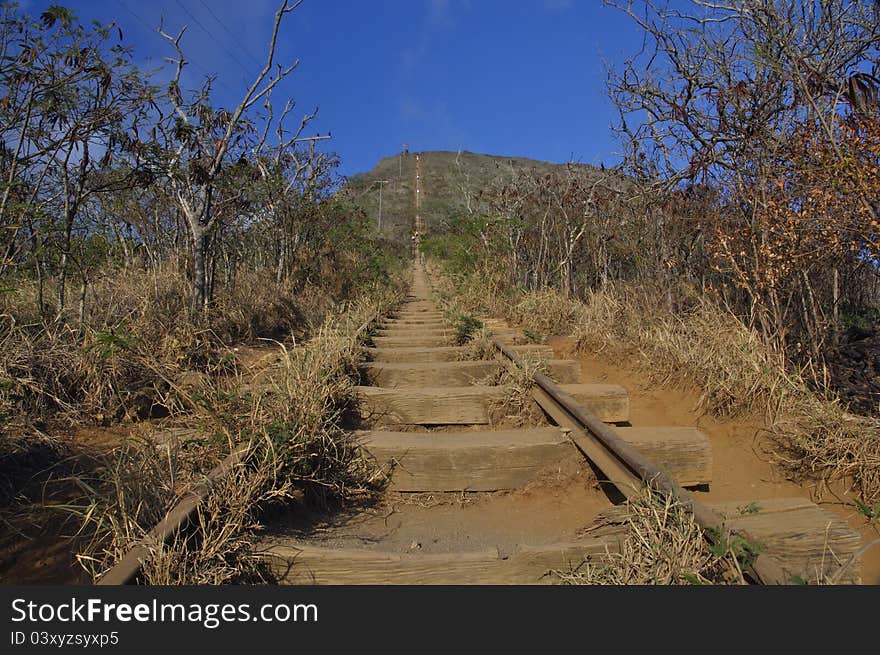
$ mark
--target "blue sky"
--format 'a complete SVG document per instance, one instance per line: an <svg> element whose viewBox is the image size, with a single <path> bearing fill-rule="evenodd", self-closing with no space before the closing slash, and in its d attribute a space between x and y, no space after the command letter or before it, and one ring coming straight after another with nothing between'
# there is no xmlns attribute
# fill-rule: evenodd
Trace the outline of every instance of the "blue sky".
<svg viewBox="0 0 880 655"><path fill-rule="evenodd" d="M295 99L299 113L321 107L310 133L332 133L332 140L323 143L341 155L343 175L371 169L378 159L399 152L404 142L413 150L457 150L528 157L555 162L616 163L618 147L609 128L615 116L605 93L605 66L638 49L641 41L628 18L599 0L307 0L282 23L279 53L281 61L301 60L298 68L273 95L278 106L286 96ZM170 33L187 24L183 47L192 62L186 81L193 85L207 73L218 74L217 103L231 105L261 66L277 0L56 0L52 2L29 0L20 5L36 15L55 2L71 8L83 20L118 21L139 62L146 68L159 66L171 49L154 30L161 19Z"/></svg>

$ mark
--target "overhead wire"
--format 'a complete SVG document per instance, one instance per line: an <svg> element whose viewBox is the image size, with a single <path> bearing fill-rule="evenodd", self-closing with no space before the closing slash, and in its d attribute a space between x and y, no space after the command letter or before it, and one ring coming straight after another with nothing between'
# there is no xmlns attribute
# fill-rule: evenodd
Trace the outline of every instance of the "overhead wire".
<svg viewBox="0 0 880 655"><path fill-rule="evenodd" d="M233 40L240 49L258 66L262 66L262 64L258 58L254 56L248 48L242 43L238 39L237 35L222 21L205 1L206 0L199 0L202 5L212 17L224 30Z"/></svg>
<svg viewBox="0 0 880 655"><path fill-rule="evenodd" d="M203 74L204 76L216 81L227 91L234 94L237 93L215 73L213 74L209 72L201 65L196 61L191 58L186 61L191 64ZM136 19L150 32L154 32L156 28L150 25L146 20L133 10L122 0L115 0L118 4Z"/></svg>
<svg viewBox="0 0 880 655"><path fill-rule="evenodd" d="M215 44L219 44L220 42L212 32L179 0L175 0L176 4L180 7L201 30L210 37ZM248 69L235 55L231 50L225 49L227 55L239 65L246 74L251 73Z"/></svg>

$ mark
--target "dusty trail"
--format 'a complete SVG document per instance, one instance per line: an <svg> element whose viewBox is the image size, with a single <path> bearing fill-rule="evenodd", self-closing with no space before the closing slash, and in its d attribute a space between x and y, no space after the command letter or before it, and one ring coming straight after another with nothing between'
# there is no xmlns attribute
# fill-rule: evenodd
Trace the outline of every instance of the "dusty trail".
<svg viewBox="0 0 880 655"><path fill-rule="evenodd" d="M600 511L612 506L587 464L558 428L546 424L513 429L489 423L499 388L474 384L501 363L457 360L462 349L452 345L453 331L431 298L424 267L415 266L411 293L398 313L375 336L363 377L374 384L358 388L363 410L362 427L357 437L390 475L389 489L377 504L341 515L307 514L295 507L289 519L274 523L267 544L277 566L289 582L356 583L539 582L552 568L569 569L570 549L603 552L607 539L579 539L578 534Z"/></svg>
<svg viewBox="0 0 880 655"><path fill-rule="evenodd" d="M324 514L296 508L272 525L263 548L283 583L342 584L546 583L558 581L555 571L568 572L588 558L599 558L618 547L624 531L620 525L584 533L598 515L612 507L604 474L586 460L564 431L546 417L533 418L533 423L514 428L506 424L500 411L509 388L485 384L486 376L506 365L507 360L461 361L466 349L453 345L454 332L433 300L424 266L414 263L412 291L399 311L385 322L374 338L361 374L367 384L358 388L362 425L355 437L388 474L390 483L382 498L371 506ZM607 424L613 424L618 435L685 486L708 490L725 477L713 467L713 443L700 429L676 421L660 427L644 426L641 409L632 416L628 391L610 380L598 380L582 374L580 362L560 358L550 347L530 344L521 332L494 318L486 322L499 341L521 353L533 352L548 360L549 370L562 389ZM800 497L755 497L745 488L740 498L721 481L712 507L735 527L745 529L806 580L835 566L826 555L829 546L841 560L859 548L859 535L837 516Z"/></svg>
<svg viewBox="0 0 880 655"><path fill-rule="evenodd" d="M785 498L796 497L812 501L832 513L860 534L862 545L867 545L880 537L880 525L870 523L855 508L843 484L825 490L818 501L815 484L799 483L787 479L783 472L772 464L765 424L759 417L743 417L732 419L718 419L699 411L699 393L693 390L657 387L646 382L643 374L619 361L611 363L601 356L587 353L578 356L584 381L603 383L612 380L625 386L629 392L631 420L636 424L693 425L699 427L711 441L715 469L724 473L717 475L711 486L696 493L699 498L720 502L748 498ZM880 584L880 545L869 549L860 559L861 583L873 585ZM574 356L574 342L568 337L555 337L549 341L557 356Z"/></svg>

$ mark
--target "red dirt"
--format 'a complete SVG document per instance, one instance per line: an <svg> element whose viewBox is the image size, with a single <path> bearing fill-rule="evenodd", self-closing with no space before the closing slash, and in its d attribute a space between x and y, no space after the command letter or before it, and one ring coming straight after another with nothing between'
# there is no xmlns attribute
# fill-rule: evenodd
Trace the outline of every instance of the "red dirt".
<svg viewBox="0 0 880 655"><path fill-rule="evenodd" d="M84 528L81 511L87 507L86 493L81 483L94 484L94 473L99 465L98 456L108 453L119 444L123 430L127 435L129 427L83 429L61 437L64 447L61 459L55 462L46 462L44 468L36 467L31 475L22 479L18 500L0 511L0 584L87 584L92 580L76 559L76 554L82 551L90 538L90 524Z"/></svg>
<svg viewBox="0 0 880 655"><path fill-rule="evenodd" d="M629 391L631 423L636 426L696 426L706 433L712 443L715 475L708 491L696 492L697 497L712 501L735 500L751 501L759 498L800 497L811 500L844 518L851 527L861 533L863 546L880 537L880 525L870 523L857 509L843 484L833 485L830 493L817 497L817 484L799 483L787 479L783 471L772 464L765 422L757 417L740 417L723 421L698 411L699 393L694 389L660 387L647 381L643 371L619 363L609 364L607 357L590 353L575 354L572 338L555 336L549 342L559 357L579 358L584 382L621 384ZM863 584L880 584L880 543L864 553L860 569Z"/></svg>
<svg viewBox="0 0 880 655"><path fill-rule="evenodd" d="M267 542L283 542L288 539L305 541L314 547L375 549L385 552L464 553L494 546L505 552L513 552L523 545L535 546L574 540L583 528L590 525L598 513L610 507L611 503L599 489L597 481L589 467L572 448L572 457L563 459L521 490L468 493L386 493L375 506L354 507L345 512L331 514L295 507L288 516L279 516L271 524L267 537Z"/></svg>

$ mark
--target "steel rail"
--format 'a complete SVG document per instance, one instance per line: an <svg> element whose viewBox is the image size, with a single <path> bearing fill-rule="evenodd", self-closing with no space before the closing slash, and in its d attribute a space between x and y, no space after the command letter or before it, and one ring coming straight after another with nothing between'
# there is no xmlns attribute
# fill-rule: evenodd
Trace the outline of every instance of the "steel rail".
<svg viewBox="0 0 880 655"><path fill-rule="evenodd" d="M702 504L689 492L676 483L667 473L651 462L632 446L618 436L614 430L563 390L559 385L542 373L535 373L533 377L536 386L532 395L542 408L561 426L569 430L569 437L577 448L591 461L624 496L631 498L641 482L662 493L672 496L691 512L706 538L712 543L717 544L725 540L727 534L738 534L748 540L747 531L732 531L725 527L724 519L710 508ZM756 583L768 585L791 584L793 577L776 557L758 552L747 564L746 569ZM495 348L517 366L523 368L525 362L511 349L492 336L491 341Z"/></svg>
<svg viewBox="0 0 880 655"><path fill-rule="evenodd" d="M223 480L230 472L243 462L251 444L242 444L237 447L216 467L209 472L204 480L188 491L144 538L127 552L120 561L101 575L96 584L100 586L126 585L134 581L141 571L145 560L157 548L167 543L191 523L199 507L216 483Z"/></svg>
<svg viewBox="0 0 880 655"><path fill-rule="evenodd" d="M199 507L216 484L224 479L239 465L243 465L250 450L251 443L241 443L236 446L226 458L206 475L204 479L187 492L141 540L130 548L122 558L109 569L100 575L95 584L99 586L110 586L125 585L133 583L142 570L144 561L159 547L165 544L191 524L198 511ZM371 326L378 322L380 316L375 316L356 328L354 336L359 339Z"/></svg>

